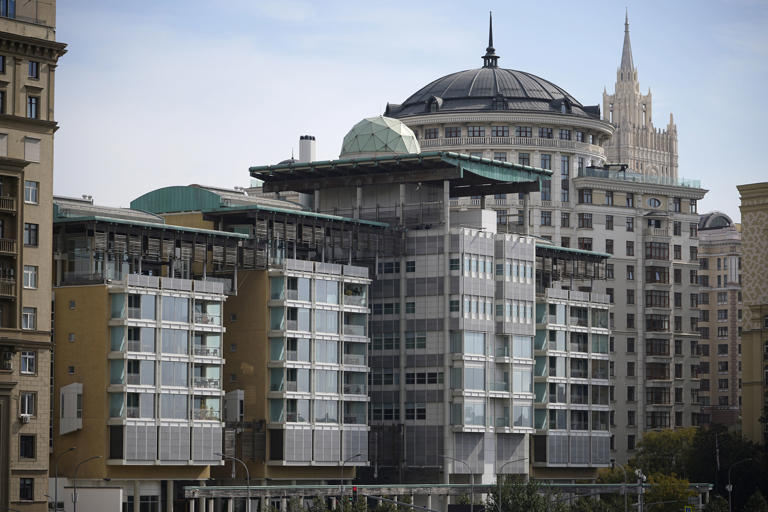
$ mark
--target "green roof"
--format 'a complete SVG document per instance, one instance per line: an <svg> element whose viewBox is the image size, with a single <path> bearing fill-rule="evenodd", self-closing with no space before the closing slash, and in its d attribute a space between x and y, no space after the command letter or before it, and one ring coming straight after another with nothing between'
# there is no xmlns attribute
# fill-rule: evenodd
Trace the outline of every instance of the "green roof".
<svg viewBox="0 0 768 512"><path fill-rule="evenodd" d="M549 242L545 243L542 241L536 240L536 249L540 248L547 249L560 252L565 252L569 253L580 254L601 258L610 258L614 256L611 254L585 250L581 249L557 246Z"/></svg>
<svg viewBox="0 0 768 512"><path fill-rule="evenodd" d="M356 124L344 137L340 156L350 156L356 154L376 154L387 153L406 154L419 153L421 149L417 139L412 130L399 120L382 116L364 119Z"/></svg>
<svg viewBox="0 0 768 512"><path fill-rule="evenodd" d="M78 217L58 217L54 219L54 224L96 222L127 225L162 230L168 230L192 233L198 233L210 236L218 236L242 239L248 239L250 235L221 231L187 227L167 224L163 223L156 223L141 221L136 221L118 218L99 216L82 216Z"/></svg>
<svg viewBox="0 0 768 512"><path fill-rule="evenodd" d="M279 213L289 215L302 216L327 220L332 220L342 222L355 223L387 228L389 224L382 222L339 216L328 214L324 214L301 210L286 209L259 205L236 205L234 206L223 207L201 210L205 214L212 214L221 213L225 214L229 212L246 211L250 210L255 211L261 211Z"/></svg>
<svg viewBox="0 0 768 512"><path fill-rule="evenodd" d="M169 213L174 212L197 211L204 209L216 208L222 205L221 196L203 188L184 186L170 186L151 191L131 201L130 205L131 209L154 213Z"/></svg>

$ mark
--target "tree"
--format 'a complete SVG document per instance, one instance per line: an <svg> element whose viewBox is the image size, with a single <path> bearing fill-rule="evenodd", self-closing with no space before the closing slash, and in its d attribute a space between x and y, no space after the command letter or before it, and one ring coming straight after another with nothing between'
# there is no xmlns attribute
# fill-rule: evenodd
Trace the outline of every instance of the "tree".
<svg viewBox="0 0 768 512"><path fill-rule="evenodd" d="M393 503L387 501L379 500L378 503L374 509L374 512L397 512L397 505ZM383 496L386 498L393 499L389 496Z"/></svg>
<svg viewBox="0 0 768 512"><path fill-rule="evenodd" d="M658 473L673 474L687 476L686 462L697 431L695 427L664 430L656 432L648 432L644 434L642 439L637 445L638 454L631 462L632 466L641 467L646 474Z"/></svg>
<svg viewBox="0 0 768 512"><path fill-rule="evenodd" d="M328 512L328 508L326 500L322 497L316 496L313 500L309 508L309 512Z"/></svg>
<svg viewBox="0 0 768 512"><path fill-rule="evenodd" d="M289 499L287 504L287 508L288 512L306 512L304 507L302 498L295 496Z"/></svg>
<svg viewBox="0 0 768 512"><path fill-rule="evenodd" d="M634 470L631 466L627 465L624 472L619 466L612 468L603 468L598 471L597 483L606 484L628 484L624 491L628 493L626 497L626 502L630 510L635 507L636 499L633 493L631 495L629 489L636 485L634 478ZM624 511L625 495L619 492L600 494L600 500L610 505L612 510L617 510Z"/></svg>
<svg viewBox="0 0 768 512"><path fill-rule="evenodd" d="M652 512L679 512L684 505L688 503L690 498L696 495L695 491L690 489L688 480L678 478L674 475L667 475L660 473L654 473L648 477L648 482L650 487L645 494L644 499L644 510Z"/></svg>
<svg viewBox="0 0 768 512"><path fill-rule="evenodd" d="M623 502L620 509L615 504L605 500L604 500L602 495L599 500L592 497L579 497L570 507L568 512L616 512L623 511Z"/></svg>
<svg viewBox="0 0 768 512"><path fill-rule="evenodd" d="M704 512L729 512L729 506L727 501L721 496L716 494L712 494L709 502L704 507Z"/></svg>
<svg viewBox="0 0 768 512"><path fill-rule="evenodd" d="M518 478L506 477L494 487L490 493L486 502L486 512L555 512L566 509L564 504L549 494L543 492L539 484L533 480L526 482Z"/></svg>
<svg viewBox="0 0 768 512"><path fill-rule="evenodd" d="M768 503L765 499L761 492L757 489L750 497L746 503L744 507L744 512L768 512Z"/></svg>

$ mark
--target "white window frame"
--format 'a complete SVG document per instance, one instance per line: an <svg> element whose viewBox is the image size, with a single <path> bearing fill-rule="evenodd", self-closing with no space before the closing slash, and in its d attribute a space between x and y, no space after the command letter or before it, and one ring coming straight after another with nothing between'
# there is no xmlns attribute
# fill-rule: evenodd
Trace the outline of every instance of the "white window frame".
<svg viewBox="0 0 768 512"><path fill-rule="evenodd" d="M38 267L30 265L24 265L23 272L23 287L26 289L38 289Z"/></svg>
<svg viewBox="0 0 768 512"><path fill-rule="evenodd" d="M24 202L27 204L39 204L39 182L29 180L25 180L24 193Z"/></svg>
<svg viewBox="0 0 768 512"><path fill-rule="evenodd" d="M36 416L36 392L21 392L19 398L19 408L20 414L32 416Z"/></svg>
<svg viewBox="0 0 768 512"><path fill-rule="evenodd" d="M20 358L21 362L20 367L20 373L25 374L32 375L36 374L36 351L22 351Z"/></svg>
<svg viewBox="0 0 768 512"><path fill-rule="evenodd" d="M28 307L24 307L22 313L22 330L36 330L37 326L36 321L37 308Z"/></svg>

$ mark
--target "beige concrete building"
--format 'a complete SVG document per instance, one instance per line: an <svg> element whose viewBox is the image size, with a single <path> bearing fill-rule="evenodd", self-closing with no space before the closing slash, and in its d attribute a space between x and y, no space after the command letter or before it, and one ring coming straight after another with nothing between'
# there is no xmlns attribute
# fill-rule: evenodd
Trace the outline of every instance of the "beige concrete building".
<svg viewBox="0 0 768 512"><path fill-rule="evenodd" d="M57 127L54 116L54 79L57 60L65 51L65 45L55 41L55 2L18 2L11 0L0 3L0 509L47 510L49 431L50 340L51 334L51 222L53 175L53 135Z"/></svg>
<svg viewBox="0 0 768 512"><path fill-rule="evenodd" d="M699 326L700 338L698 347L700 356L699 371L700 379L699 398L702 408L701 425L719 424L735 427L739 422L741 399L740 379L741 375L742 292L741 287L741 235L729 217L721 212L712 212L699 217L699 280L701 287L699 298Z"/></svg>
<svg viewBox="0 0 768 512"><path fill-rule="evenodd" d="M742 236L743 312L742 355L743 366L742 373L742 428L745 436L753 442L766 443L768 430L760 418L765 416L768 403L768 182L737 186L741 196Z"/></svg>
<svg viewBox="0 0 768 512"><path fill-rule="evenodd" d="M657 178L659 183L673 182L678 176L677 129L671 113L666 129L655 128L652 119L652 95L650 89L644 96L640 91L637 69L634 65L630 42L628 18L626 18L621 61L618 71L613 95L603 91L603 119L613 124L616 128L614 135L605 145L606 156L609 162L628 164L628 170Z"/></svg>

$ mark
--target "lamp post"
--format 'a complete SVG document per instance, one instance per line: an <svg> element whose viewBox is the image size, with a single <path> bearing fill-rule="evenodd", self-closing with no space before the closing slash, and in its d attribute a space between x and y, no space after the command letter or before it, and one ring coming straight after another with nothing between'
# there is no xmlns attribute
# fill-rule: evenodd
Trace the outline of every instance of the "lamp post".
<svg viewBox="0 0 768 512"><path fill-rule="evenodd" d="M77 512L77 476L79 469L81 465L92 460L98 459L103 457L100 455L96 455L85 459L79 462L76 466L73 479L73 511Z"/></svg>
<svg viewBox="0 0 768 512"><path fill-rule="evenodd" d="M441 455L442 458L450 459L451 460L465 465L471 477L471 494L470 492L471 509L473 512L474 508L474 474L471 469L467 462L456 458L445 455Z"/></svg>
<svg viewBox="0 0 768 512"><path fill-rule="evenodd" d="M340 505L343 511L344 491L344 485L343 472L345 463L363 455L359 452L343 460L340 465Z"/></svg>
<svg viewBox="0 0 768 512"><path fill-rule="evenodd" d="M618 465L622 470L624 474L624 478L623 483L622 490L624 494L624 508L625 512L629 511L628 510L628 505L627 490L625 486L627 482L627 474L625 469L623 465L616 463L615 459L611 459L611 463L613 468L613 465Z"/></svg>
<svg viewBox="0 0 768 512"><path fill-rule="evenodd" d="M64 455L75 450L77 446L73 446L60 453L55 459L55 472L54 481L55 485L54 492L54 512L58 511L58 463L60 458Z"/></svg>
<svg viewBox="0 0 768 512"><path fill-rule="evenodd" d="M241 464L245 470L246 475L247 487L247 503L246 512L250 512L251 508L251 501L250 480L250 476L248 468L246 463L242 460L238 458L233 456L225 455L222 453L215 453L215 455L219 456L225 459L229 459L237 462ZM233 480L234 478L234 467L233 469Z"/></svg>
<svg viewBox="0 0 768 512"><path fill-rule="evenodd" d="M739 464L754 460L751 458L745 458L734 463L730 465L728 473L728 483L726 489L728 492L729 512L732 512L732 491L733 487L731 483L731 471L733 467Z"/></svg>
<svg viewBox="0 0 768 512"><path fill-rule="evenodd" d="M523 458L508 461L501 465L501 466L498 471L497 476L497 486L498 484L498 475L503 473L503 468L510 464L523 461L528 460L528 456Z"/></svg>
<svg viewBox="0 0 768 512"><path fill-rule="evenodd" d="M638 512L643 512L643 484L646 479L646 477L639 468L635 470L635 474L637 478L638 494Z"/></svg>

